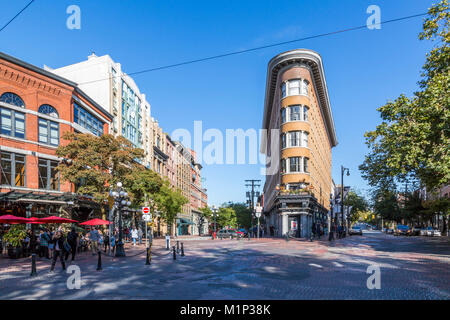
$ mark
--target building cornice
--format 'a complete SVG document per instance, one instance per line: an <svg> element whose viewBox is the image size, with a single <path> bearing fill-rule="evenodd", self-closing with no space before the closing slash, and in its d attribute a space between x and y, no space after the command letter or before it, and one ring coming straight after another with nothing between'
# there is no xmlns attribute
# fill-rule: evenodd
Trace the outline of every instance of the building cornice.
<svg viewBox="0 0 450 320"><path fill-rule="evenodd" d="M262 126L263 129L268 129L269 123L271 116L274 99L276 92L278 75L281 69L291 65L300 64L307 65L310 69L312 73L312 78L319 102L321 112L324 118L326 130L332 147L338 145L333 118L331 110L328 92L323 65L322 60L320 55L314 51L306 49L296 49L279 54L270 60L268 64L265 95L264 112L264 116ZM261 152L265 152L265 140L261 147Z"/></svg>

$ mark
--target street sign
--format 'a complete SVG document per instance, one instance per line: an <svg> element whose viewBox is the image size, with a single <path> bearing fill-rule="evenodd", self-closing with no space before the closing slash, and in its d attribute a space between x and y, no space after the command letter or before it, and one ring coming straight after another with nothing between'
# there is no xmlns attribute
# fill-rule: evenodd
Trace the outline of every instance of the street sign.
<svg viewBox="0 0 450 320"><path fill-rule="evenodd" d="M114 197L110 196L108 196L108 204L110 209L112 209L114 205Z"/></svg>
<svg viewBox="0 0 450 320"><path fill-rule="evenodd" d="M259 218L261 217L261 212L256 212L255 215L258 219Z"/></svg>
<svg viewBox="0 0 450 320"><path fill-rule="evenodd" d="M144 214L142 217L144 221L148 222L152 220L152 215L150 214Z"/></svg>
<svg viewBox="0 0 450 320"><path fill-rule="evenodd" d="M148 207L142 207L142 212L145 216L145 214L149 214L150 212L150 208Z"/></svg>

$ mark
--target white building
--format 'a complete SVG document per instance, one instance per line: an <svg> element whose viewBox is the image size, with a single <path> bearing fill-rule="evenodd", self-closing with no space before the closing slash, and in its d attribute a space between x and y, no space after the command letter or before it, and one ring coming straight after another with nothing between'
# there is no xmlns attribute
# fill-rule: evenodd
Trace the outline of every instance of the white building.
<svg viewBox="0 0 450 320"><path fill-rule="evenodd" d="M153 153L150 133L152 128L151 123L151 110L150 105L146 100L145 94L141 93L133 79L122 71L121 64L114 62L109 55L104 55L99 57L92 53L87 60L60 68L54 69L44 66L45 70L52 72L58 75L78 83L78 86L91 97L100 105L105 107L114 117L113 122L110 127L110 133L116 136L121 135L128 139L135 147L144 149L146 154L143 165L151 169L151 165Z"/></svg>

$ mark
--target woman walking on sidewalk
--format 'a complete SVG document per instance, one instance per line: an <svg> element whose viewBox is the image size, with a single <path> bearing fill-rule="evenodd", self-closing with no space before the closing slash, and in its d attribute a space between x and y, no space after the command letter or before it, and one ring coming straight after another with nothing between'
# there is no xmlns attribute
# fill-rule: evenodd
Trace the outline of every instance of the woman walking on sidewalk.
<svg viewBox="0 0 450 320"><path fill-rule="evenodd" d="M65 270L65 263L63 255L64 245L64 238L61 231L57 231L54 235L51 240L54 245L54 250L52 262L50 271L52 272L54 269L58 256L60 257L60 260L63 270Z"/></svg>

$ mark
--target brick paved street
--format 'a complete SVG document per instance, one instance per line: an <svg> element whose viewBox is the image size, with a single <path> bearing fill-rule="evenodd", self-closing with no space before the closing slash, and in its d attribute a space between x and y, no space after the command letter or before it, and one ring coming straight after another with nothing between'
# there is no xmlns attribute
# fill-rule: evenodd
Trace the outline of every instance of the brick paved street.
<svg viewBox="0 0 450 320"><path fill-rule="evenodd" d="M48 273L49 263L46 259L38 261L38 277L30 278L30 259L15 261L5 258L0 259L0 299L450 299L450 245L448 238L396 237L376 232L365 232L364 236L353 236L330 244L327 240L311 242L292 240L288 242L282 239L240 240L184 240L185 257L178 256L174 262L171 254L165 250L163 240L155 240L152 266L145 266L144 247L126 248L128 257L120 259L103 256L103 271L96 271L97 258L87 253L82 254L75 263L81 268L82 285L80 290L69 290L65 284L69 274L63 273L58 262L54 274ZM369 276L366 272L368 265L377 264L381 270L381 289L369 290L365 284Z"/></svg>

